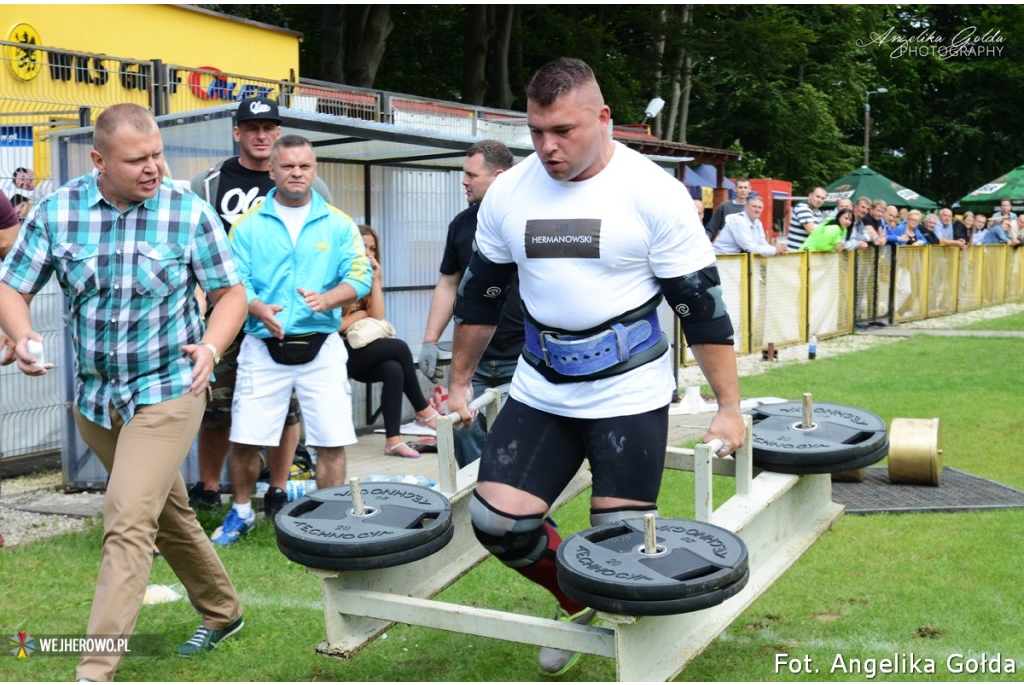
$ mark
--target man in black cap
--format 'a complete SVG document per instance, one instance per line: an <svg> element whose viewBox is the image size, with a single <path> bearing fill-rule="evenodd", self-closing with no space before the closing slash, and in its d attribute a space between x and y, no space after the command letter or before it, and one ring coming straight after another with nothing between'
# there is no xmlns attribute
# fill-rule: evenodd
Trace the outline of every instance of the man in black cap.
<svg viewBox="0 0 1024 685"><path fill-rule="evenodd" d="M238 145L239 155L225 159L192 180L191 189L213 206L229 234L233 224L245 213L261 204L274 185L270 177L270 155L273 144L281 135L281 120L277 102L269 98L257 97L241 101L234 118L233 138ZM220 505L220 477L230 446L231 409L239 347L243 338L241 334L223 354L215 370L216 380L211 384L212 394L199 433L198 451L200 480L189 490L189 503L194 509L213 508ZM287 500L283 487L288 477L299 440L301 416L297 399L293 395L279 447L268 447L268 463L270 470L270 488L264 498L264 510L270 518ZM329 204L334 204L330 192L319 177L315 177L312 186Z"/></svg>

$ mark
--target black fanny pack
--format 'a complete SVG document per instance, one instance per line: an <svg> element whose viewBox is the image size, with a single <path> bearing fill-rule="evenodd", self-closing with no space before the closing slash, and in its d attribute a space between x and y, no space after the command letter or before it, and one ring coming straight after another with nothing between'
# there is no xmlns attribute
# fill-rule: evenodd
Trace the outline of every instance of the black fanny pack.
<svg viewBox="0 0 1024 685"><path fill-rule="evenodd" d="M282 340L274 337L263 339L270 355L276 363L284 365L300 365L309 363L315 359L328 336L324 333L311 333L302 335L285 336Z"/></svg>

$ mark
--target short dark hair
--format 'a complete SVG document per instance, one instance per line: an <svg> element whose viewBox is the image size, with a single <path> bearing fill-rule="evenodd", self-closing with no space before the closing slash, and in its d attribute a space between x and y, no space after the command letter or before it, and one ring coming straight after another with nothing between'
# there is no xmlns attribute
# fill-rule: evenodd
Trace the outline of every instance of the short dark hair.
<svg viewBox="0 0 1024 685"><path fill-rule="evenodd" d="M483 140L475 143L470 147L466 154L467 158L478 154L482 155L485 163L489 171L501 170L503 171L512 167L515 163L513 155L509 150L502 142L495 140Z"/></svg>
<svg viewBox="0 0 1024 685"><path fill-rule="evenodd" d="M749 178L744 176L740 176L735 179L734 183L737 184L743 182L749 183L750 179Z"/></svg>
<svg viewBox="0 0 1024 685"><path fill-rule="evenodd" d="M97 117L93 135L93 148L104 154L109 152L110 140L120 125L125 124L130 126L136 131L142 133L158 128L155 118L149 110L139 105L131 103L120 103L107 108Z"/></svg>
<svg viewBox="0 0 1024 685"><path fill-rule="evenodd" d="M274 143L271 150L271 157L275 157L279 149L287 148L312 147L311 142L306 138L300 135L294 134L289 134L279 137Z"/></svg>
<svg viewBox="0 0 1024 685"><path fill-rule="evenodd" d="M592 82L596 83L596 78L592 69L583 60L563 57L549 63L540 68L534 75L527 88L527 95L528 99L544 107L549 106L559 98L574 91L586 83Z"/></svg>

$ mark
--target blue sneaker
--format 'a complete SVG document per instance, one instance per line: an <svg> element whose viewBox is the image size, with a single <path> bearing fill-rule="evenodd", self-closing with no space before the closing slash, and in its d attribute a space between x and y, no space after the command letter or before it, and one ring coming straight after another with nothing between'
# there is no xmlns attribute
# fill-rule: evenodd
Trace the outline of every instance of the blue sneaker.
<svg viewBox="0 0 1024 685"><path fill-rule="evenodd" d="M239 515L233 506L229 511L222 525L215 530L211 537L212 543L222 546L228 546L234 544L243 535L255 526L255 515L254 513L244 520Z"/></svg>

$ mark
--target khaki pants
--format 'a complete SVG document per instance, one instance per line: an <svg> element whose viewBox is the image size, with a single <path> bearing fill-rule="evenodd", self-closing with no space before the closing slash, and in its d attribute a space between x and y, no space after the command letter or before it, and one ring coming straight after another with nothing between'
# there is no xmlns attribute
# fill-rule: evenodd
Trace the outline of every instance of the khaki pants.
<svg viewBox="0 0 1024 685"><path fill-rule="evenodd" d="M111 406L112 429L106 429L84 418L76 408L74 414L79 432L107 469L109 477L104 504L104 529L100 570L87 630L89 636L130 636L134 629L149 580L154 542L187 591L191 603L203 615L202 624L212 629L222 629L238 619L242 611L239 598L218 556L190 507L180 470L196 434L205 408L205 397L187 396L140 408L126 425ZM112 680L122 656L82 656L76 677L99 681Z"/></svg>

